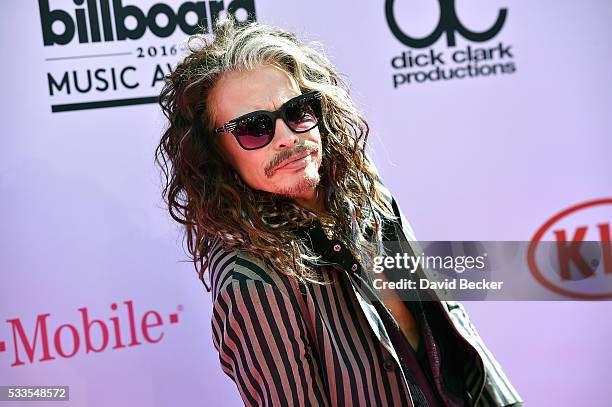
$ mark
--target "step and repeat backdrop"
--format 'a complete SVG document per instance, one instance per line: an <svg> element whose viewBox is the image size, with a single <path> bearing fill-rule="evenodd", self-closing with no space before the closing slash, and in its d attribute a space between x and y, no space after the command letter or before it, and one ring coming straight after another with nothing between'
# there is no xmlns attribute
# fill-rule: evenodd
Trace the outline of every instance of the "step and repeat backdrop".
<svg viewBox="0 0 612 407"><path fill-rule="evenodd" d="M371 124L370 151L382 175L421 240L501 240L535 242L564 237L579 243L584 240L609 241L612 218L612 58L611 35L612 3L605 1L430 0L306 1L254 0L158 1L138 0L13 0L2 3L2 134L0 141L0 385L69 386L69 401L61 405L92 406L243 405L234 385L222 371L210 337L211 300L188 259L179 227L170 220L161 198L161 179L152 155L166 123L155 101L164 77L182 57L184 41L198 23L208 27L228 12L243 20L250 12L257 20L296 32L303 39L321 42L334 63L351 84L351 94ZM563 301L465 302L474 323L529 406L612 405L607 373L612 361L611 293L599 292L596 302L569 281L540 281ZM588 263L584 278L612 279L612 263Z"/></svg>

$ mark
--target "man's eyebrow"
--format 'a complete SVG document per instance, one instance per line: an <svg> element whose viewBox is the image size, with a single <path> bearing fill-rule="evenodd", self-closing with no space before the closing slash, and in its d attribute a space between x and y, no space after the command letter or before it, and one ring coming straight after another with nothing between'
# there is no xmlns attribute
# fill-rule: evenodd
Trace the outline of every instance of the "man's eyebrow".
<svg viewBox="0 0 612 407"><path fill-rule="evenodd" d="M301 94L298 94L294 95L288 95L290 96L284 95L280 98L276 98L273 102L271 106L264 107L262 110L275 111L279 109L283 104L292 99L300 95Z"/></svg>
<svg viewBox="0 0 612 407"><path fill-rule="evenodd" d="M253 112L260 111L267 111L272 112L278 110L283 104L292 99L302 94L300 93L293 95L288 95L290 96L285 95L278 99L272 102L272 105L258 105L254 108L248 111L242 113L229 120L230 121L240 118L249 114ZM282 100L281 104L278 100Z"/></svg>

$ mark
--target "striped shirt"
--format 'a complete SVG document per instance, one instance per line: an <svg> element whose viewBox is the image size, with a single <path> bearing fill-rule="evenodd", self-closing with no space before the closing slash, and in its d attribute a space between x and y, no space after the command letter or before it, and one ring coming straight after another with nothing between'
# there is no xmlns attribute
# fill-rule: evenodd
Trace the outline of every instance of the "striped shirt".
<svg viewBox="0 0 612 407"><path fill-rule="evenodd" d="M422 406L413 402L409 388L410 377L401 367L398 352L393 345L380 313L380 305L368 300L369 296L361 291L364 282L355 280L356 276L339 267L319 267L319 276L333 284L326 286L296 284L294 280L278 274L271 274L259 263L240 253L224 251L218 247L212 254L211 279L214 301L212 324L213 342L219 354L222 370L235 382L246 406ZM464 367L468 375L477 382L475 388L482 388L484 376L478 368L478 361L472 360L471 365ZM496 399L481 392L480 405L502 405Z"/></svg>
<svg viewBox="0 0 612 407"><path fill-rule="evenodd" d="M212 324L214 346L218 350L222 369L235 382L246 406L411 406L407 383L391 350L380 343L377 335L387 335L383 325L374 308L366 315L359 311L366 296L354 293L355 287L341 270L335 267L319 267L319 277L333 284L326 286L299 286L285 276L267 273L262 265L237 253L229 253L219 250L213 258L213 267L223 265L211 278L214 301ZM371 332L369 318L373 318L378 332Z"/></svg>
<svg viewBox="0 0 612 407"><path fill-rule="evenodd" d="M294 279L271 271L262 263L241 252L225 250L217 245L211 252L209 268L213 298L212 333L213 345L218 352L222 370L234 381L246 406L424 406L411 389L411 376L401 361L401 354L386 325L388 309L372 299L376 296L375 290L353 265L340 263L317 267L318 277L331 284L325 285L299 283ZM445 344L434 359L433 373L439 382L443 377L461 382L461 390L467 406L520 406L522 400L480 338L460 303L448 301L423 302L435 336L443 338ZM414 240L409 227L395 202L385 189L388 198L401 221L395 225L397 233L406 241Z"/></svg>

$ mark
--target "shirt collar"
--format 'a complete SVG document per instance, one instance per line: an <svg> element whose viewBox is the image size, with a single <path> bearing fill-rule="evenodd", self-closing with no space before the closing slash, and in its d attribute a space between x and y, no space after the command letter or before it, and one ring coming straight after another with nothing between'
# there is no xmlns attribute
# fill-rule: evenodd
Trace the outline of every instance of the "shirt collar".
<svg viewBox="0 0 612 407"><path fill-rule="evenodd" d="M294 232L295 236L303 240L306 246L312 250L316 254L321 255L318 265L325 264L336 264L344 268L349 272L360 272L361 266L352 254L349 248L342 241L328 238L319 220L315 220L307 224L297 228Z"/></svg>

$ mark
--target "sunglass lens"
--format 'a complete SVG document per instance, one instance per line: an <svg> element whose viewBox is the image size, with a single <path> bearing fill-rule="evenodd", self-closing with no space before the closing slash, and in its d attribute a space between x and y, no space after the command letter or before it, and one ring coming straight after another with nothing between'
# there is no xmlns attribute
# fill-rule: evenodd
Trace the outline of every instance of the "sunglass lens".
<svg viewBox="0 0 612 407"><path fill-rule="evenodd" d="M285 113L287 118L288 124L294 131L306 131L312 129L317 125L320 115L320 101L313 97L300 100L288 106Z"/></svg>
<svg viewBox="0 0 612 407"><path fill-rule="evenodd" d="M262 114L250 117L241 121L233 131L234 134L238 139L240 143L244 148L251 149L262 147L268 143L272 137L273 121L267 116Z"/></svg>

